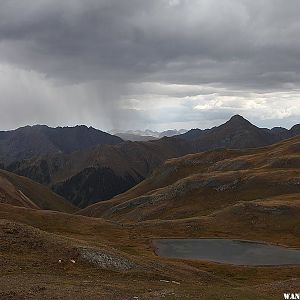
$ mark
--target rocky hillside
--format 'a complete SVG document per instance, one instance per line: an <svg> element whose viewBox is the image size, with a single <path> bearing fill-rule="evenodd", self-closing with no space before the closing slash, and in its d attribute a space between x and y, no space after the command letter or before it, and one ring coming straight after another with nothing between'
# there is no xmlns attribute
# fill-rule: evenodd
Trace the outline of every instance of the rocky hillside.
<svg viewBox="0 0 300 300"><path fill-rule="evenodd" d="M239 150L216 150L197 154L193 154L178 158L169 160L161 167L154 172L152 176L124 194L117 196L113 199L104 203L98 203L83 210L79 213L86 215L126 221L141 221L155 219L177 219L204 216L240 202L296 193L300 193L300 138L299 136L274 145L257 149Z"/></svg>
<svg viewBox="0 0 300 300"><path fill-rule="evenodd" d="M185 155L191 153L196 153L209 150L225 148L238 149L254 148L272 144L288 137L297 135L299 127L296 126L290 130L270 130L262 128L258 128L240 116L235 116L221 126L203 131L194 130L179 136L144 142L125 142L115 145L102 145L69 153L68 151L41 156L37 156L31 159L17 161L7 166L8 170L30 178L43 184L49 185L55 191L79 207L84 207L96 202L109 199L116 195L124 192L139 183L150 175L154 169L162 164L168 159Z"/></svg>
<svg viewBox="0 0 300 300"><path fill-rule="evenodd" d="M102 145L87 150L74 152L70 154L64 154L50 155L46 156L41 159L25 160L12 164L8 169L24 176L27 176L34 180L43 184L49 185L58 193L78 206L83 207L95 202L112 198L114 196L127 190L143 180L158 166L162 164L165 160L171 157L177 157L189 153L189 149L184 141L176 139L165 138L158 141L142 142L128 142L117 145Z"/></svg>
<svg viewBox="0 0 300 300"><path fill-rule="evenodd" d="M76 208L72 205L62 197L56 194L48 188L29 179L0 169L0 203L2 203L29 208L49 210L54 210L64 212L74 212Z"/></svg>

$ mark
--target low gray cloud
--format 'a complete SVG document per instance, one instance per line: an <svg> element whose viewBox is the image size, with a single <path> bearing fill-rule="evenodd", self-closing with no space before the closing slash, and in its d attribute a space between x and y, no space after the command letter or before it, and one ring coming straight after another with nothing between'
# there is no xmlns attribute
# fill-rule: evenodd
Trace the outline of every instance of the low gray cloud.
<svg viewBox="0 0 300 300"><path fill-rule="evenodd" d="M242 113L263 125L279 124L288 126L300 116L299 98L300 68L300 2L296 0L222 0L122 0L70 0L66 1L50 0L34 1L0 0L0 83L2 90L0 120L1 128L8 128L36 122L57 125L84 123L105 129L121 127L165 129L174 126L178 128L195 126L204 127L222 121L233 113ZM21 113L18 109L22 103L25 108Z"/></svg>

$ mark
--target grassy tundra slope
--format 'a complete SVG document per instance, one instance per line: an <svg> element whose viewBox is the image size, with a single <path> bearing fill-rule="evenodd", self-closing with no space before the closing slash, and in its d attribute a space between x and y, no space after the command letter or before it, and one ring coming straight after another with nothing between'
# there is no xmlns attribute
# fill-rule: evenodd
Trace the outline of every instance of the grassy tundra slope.
<svg viewBox="0 0 300 300"><path fill-rule="evenodd" d="M17 206L40 209L53 210L64 212L73 212L77 209L62 197L58 195L53 192L48 188L29 179L0 169L0 203L5 203Z"/></svg>
<svg viewBox="0 0 300 300"><path fill-rule="evenodd" d="M282 195L287 195L300 192L300 136L270 146L256 149L242 150L227 150L221 149L197 154L193 154L178 158L169 160L161 167L154 172L152 176L124 194L119 195L109 201L102 203L98 203L78 212L84 215L131 222L161 219L176 219L196 217L208 215L225 208L240 203Z"/></svg>
<svg viewBox="0 0 300 300"><path fill-rule="evenodd" d="M17 207L0 203L0 233L1 241L0 254L0 299L124 299L233 299L280 299L283 291L300 288L300 267L237 267L206 262L171 259L156 257L151 248L151 238L202 236L216 236L216 232L224 231L223 223L218 224L218 218L209 220L201 217L197 220L161 221L152 221L136 224L128 225L75 215ZM286 245L300 246L300 241L291 243L286 239ZM273 228L269 227L271 240ZM256 238L261 239L260 231ZM287 224L286 231L291 228ZM228 230L227 236L232 236Z"/></svg>

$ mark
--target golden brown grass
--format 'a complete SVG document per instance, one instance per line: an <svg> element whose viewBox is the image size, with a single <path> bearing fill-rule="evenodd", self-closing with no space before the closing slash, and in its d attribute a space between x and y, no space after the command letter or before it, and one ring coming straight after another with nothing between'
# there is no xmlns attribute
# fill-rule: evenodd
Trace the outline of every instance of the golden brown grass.
<svg viewBox="0 0 300 300"><path fill-rule="evenodd" d="M136 295L141 299L161 299L163 294L168 299L250 299L272 299L280 297L282 292L292 286L300 286L300 271L300 267L240 267L206 262L177 260L156 257L151 247L151 240L155 238L223 237L258 240L300 247L297 231L294 230L298 221L285 214L277 216L273 214L274 210L284 205L292 208L296 215L299 210L299 194L250 202L236 204L209 216L169 221L149 221L131 225L119 224L98 218L92 218L53 212L14 207L9 205L0 205L0 219L6 219L24 226L32 226L41 230L40 237L31 239L28 233L31 227L26 227L25 241L32 240L35 246L27 249L19 236L13 245L19 249L15 252L0 249L0 256L8 267L1 270L0 287L6 283L6 289L12 291L17 279L25 282L19 293L33 289L33 295L38 295L42 299L60 294L67 299L85 297L89 299L97 299L95 295L109 299L131 299ZM106 270L81 262L71 265L73 246L83 246L98 249L105 249L129 258L143 268L127 272ZM38 275L37 285L45 290L34 289L33 278ZM164 282L160 280L179 281L180 285ZM57 261L61 257L65 263L61 266ZM39 244L42 239L43 248L39 249ZM245 205L253 206L251 209Z"/></svg>
<svg viewBox="0 0 300 300"><path fill-rule="evenodd" d="M0 170L0 177L2 180L0 183L0 188L6 191L5 193L6 197L4 202L9 204L27 207L36 208L66 212L70 213L76 211L76 209L71 203L67 201L62 197L58 195L53 192L48 188L25 177L17 175L7 171ZM8 193L8 188L12 191Z"/></svg>
<svg viewBox="0 0 300 300"><path fill-rule="evenodd" d="M129 191L110 200L102 203L97 203L78 212L83 215L100 217L127 222L161 219L173 220L182 218L203 216L241 201L251 201L264 198L300 192L300 136L277 144L259 149L241 150L219 150L185 156L167 161L164 166L155 171L152 176Z"/></svg>

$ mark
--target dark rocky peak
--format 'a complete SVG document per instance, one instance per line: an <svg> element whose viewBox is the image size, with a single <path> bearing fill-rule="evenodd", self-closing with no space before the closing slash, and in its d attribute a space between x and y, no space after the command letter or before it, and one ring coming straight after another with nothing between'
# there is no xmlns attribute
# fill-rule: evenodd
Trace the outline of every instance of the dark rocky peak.
<svg viewBox="0 0 300 300"><path fill-rule="evenodd" d="M180 135L174 136L185 140L194 140L200 138L204 132L205 131L197 128L196 129L192 129L185 133Z"/></svg>
<svg viewBox="0 0 300 300"><path fill-rule="evenodd" d="M233 128L256 128L256 126L251 123L247 120L241 116L239 115L234 115L232 118L223 125L224 127Z"/></svg>
<svg viewBox="0 0 300 300"><path fill-rule="evenodd" d="M300 135L300 124L296 124L298 125L293 126L290 130L291 135L293 136Z"/></svg>
<svg viewBox="0 0 300 300"><path fill-rule="evenodd" d="M288 129L281 127L275 127L270 130L274 133L284 133L288 132Z"/></svg>

